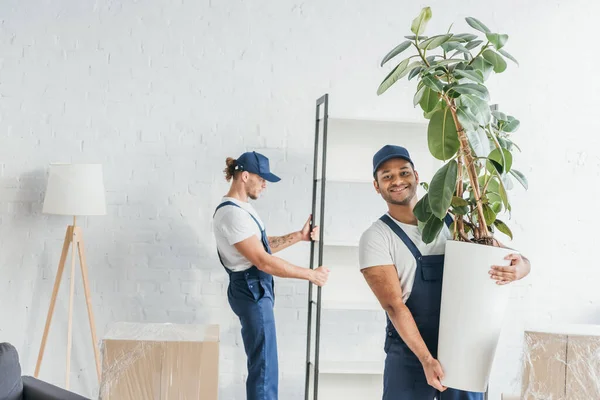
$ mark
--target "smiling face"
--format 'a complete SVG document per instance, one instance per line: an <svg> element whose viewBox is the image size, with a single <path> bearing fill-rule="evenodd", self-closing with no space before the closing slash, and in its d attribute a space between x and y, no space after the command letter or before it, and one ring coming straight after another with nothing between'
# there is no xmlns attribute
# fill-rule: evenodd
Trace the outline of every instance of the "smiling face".
<svg viewBox="0 0 600 400"><path fill-rule="evenodd" d="M374 182L375 189L387 203L397 205L407 206L416 200L417 187L419 182L418 174L413 168L410 162L399 158L395 158L387 161L380 166L376 173L376 179Z"/></svg>

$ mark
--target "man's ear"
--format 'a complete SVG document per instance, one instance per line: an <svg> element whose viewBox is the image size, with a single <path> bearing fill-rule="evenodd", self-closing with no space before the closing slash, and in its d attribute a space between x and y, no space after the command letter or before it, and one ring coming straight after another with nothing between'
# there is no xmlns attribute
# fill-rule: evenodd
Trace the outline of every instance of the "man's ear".
<svg viewBox="0 0 600 400"><path fill-rule="evenodd" d="M418 184L420 183L419 179L419 175L417 171L415 169L414 172L417 185Z"/></svg>
<svg viewBox="0 0 600 400"><path fill-rule="evenodd" d="M379 194L380 194L380 191L378 183L376 179L373 182L374 187L376 192Z"/></svg>
<svg viewBox="0 0 600 400"><path fill-rule="evenodd" d="M250 176L249 172L245 171L243 171L241 175L241 178L244 183L248 182Z"/></svg>

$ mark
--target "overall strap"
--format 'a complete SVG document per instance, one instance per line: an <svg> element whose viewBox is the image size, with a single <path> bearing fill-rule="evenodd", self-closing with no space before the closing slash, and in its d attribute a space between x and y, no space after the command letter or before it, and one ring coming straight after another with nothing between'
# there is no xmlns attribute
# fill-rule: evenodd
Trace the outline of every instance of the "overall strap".
<svg viewBox="0 0 600 400"><path fill-rule="evenodd" d="M416 259L421 258L421 254L417 247L408 236L401 227L397 224L386 214L379 218L383 222L390 227L390 228L403 242Z"/></svg>
<svg viewBox="0 0 600 400"><path fill-rule="evenodd" d="M450 228L451 225L454 221L450 213L447 213L444 219L444 221L447 227Z"/></svg>
<svg viewBox="0 0 600 400"><path fill-rule="evenodd" d="M231 201L226 201L222 203L215 209L215 214L212 215L214 216L219 209L225 206L230 205L237 207L246 211L252 218L255 222L259 228L259 229L262 233L264 231L258 220L247 210L243 209L242 207L235 203Z"/></svg>
<svg viewBox="0 0 600 400"><path fill-rule="evenodd" d="M396 223L386 214L379 218L383 222L390 227L390 228L403 242L407 247L413 256L417 259L421 257L421 253L417 247L400 226ZM445 224L449 227L454 222L451 216L448 212L444 219Z"/></svg>
<svg viewBox="0 0 600 400"><path fill-rule="evenodd" d="M261 233L261 241L266 252L271 253L270 244L269 246L268 238L265 231L261 226L257 219L247 210L243 209L242 207L235 203L231 201L225 201L217 206L213 215L213 219L217 211L221 208L229 205L237 207L247 212L252 218L258 226ZM217 253L220 261L223 266L229 273L229 269L225 265L223 261L222 257L220 253L217 248Z"/></svg>

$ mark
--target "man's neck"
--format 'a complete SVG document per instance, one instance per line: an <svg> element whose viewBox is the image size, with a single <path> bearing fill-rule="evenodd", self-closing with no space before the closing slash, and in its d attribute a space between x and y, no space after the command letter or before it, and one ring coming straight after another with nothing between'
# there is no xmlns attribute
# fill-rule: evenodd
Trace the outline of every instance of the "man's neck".
<svg viewBox="0 0 600 400"><path fill-rule="evenodd" d="M228 197L236 199L243 202L248 202L248 196L245 190L238 185L234 183L231 187L229 191L226 195L226 197Z"/></svg>
<svg viewBox="0 0 600 400"><path fill-rule="evenodd" d="M412 201L410 205L404 205L388 204L388 208L390 216L399 222L411 225L417 225L418 221L416 217L413 212L414 207L416 202Z"/></svg>

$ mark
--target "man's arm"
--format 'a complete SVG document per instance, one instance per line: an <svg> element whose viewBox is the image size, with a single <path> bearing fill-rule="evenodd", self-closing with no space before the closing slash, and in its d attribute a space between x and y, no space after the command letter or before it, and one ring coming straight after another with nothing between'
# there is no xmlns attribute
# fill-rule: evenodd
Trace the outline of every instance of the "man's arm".
<svg viewBox="0 0 600 400"><path fill-rule="evenodd" d="M292 278L308 280L317 285L322 286L326 283L329 272L327 268L321 267L314 269L304 268L296 266L280 258L274 256L266 252L260 240L254 234L252 236L240 242L234 244L235 248L247 259L260 270L272 275L285 278Z"/></svg>
<svg viewBox="0 0 600 400"><path fill-rule="evenodd" d="M282 236L269 236L268 239L269 243L272 253L275 253L284 249L301 241L302 237L301 232L295 232Z"/></svg>
<svg viewBox="0 0 600 400"><path fill-rule="evenodd" d="M268 237L268 238L272 253L275 253L301 241L318 240L319 232L319 227L317 226L310 230L310 223L312 218L312 214L308 219L303 227L300 231L294 232L284 236L272 237Z"/></svg>
<svg viewBox="0 0 600 400"><path fill-rule="evenodd" d="M530 273L531 269L531 264L528 258L520 254L513 253L506 256L505 259L511 262L509 266L499 266L495 265L491 267L489 273L492 279L495 280L498 285L504 285L514 281L522 279ZM495 241L497 246L508 249L513 250L496 240Z"/></svg>
<svg viewBox="0 0 600 400"><path fill-rule="evenodd" d="M440 382L443 377L443 372L441 366L437 360L433 358L421 336L417 326L411 313L402 300L402 289L398 278L397 271L394 265L385 265L366 268L361 270L365 278L371 289L388 315L390 319L400 336L410 349L418 358L422 364L426 375L428 384L441 391L446 389Z"/></svg>

